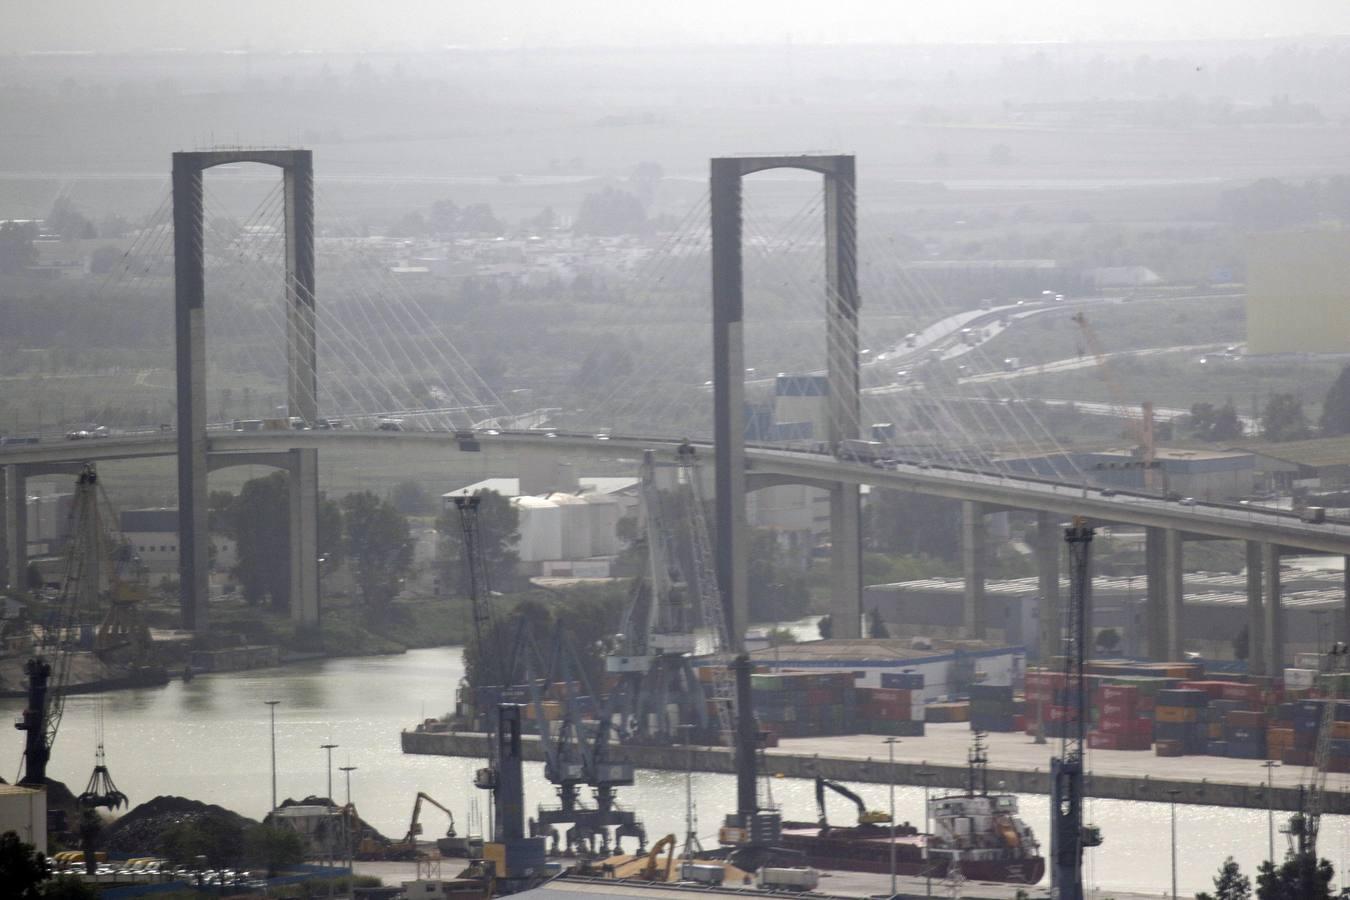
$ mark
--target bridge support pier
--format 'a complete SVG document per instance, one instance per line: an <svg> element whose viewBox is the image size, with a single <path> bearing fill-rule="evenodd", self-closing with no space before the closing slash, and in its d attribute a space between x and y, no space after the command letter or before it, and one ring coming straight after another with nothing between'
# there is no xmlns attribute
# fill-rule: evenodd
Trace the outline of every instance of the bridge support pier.
<svg viewBox="0 0 1350 900"><path fill-rule="evenodd" d="M1038 645L1040 662L1044 666L1060 649L1061 643L1060 562L1060 546L1062 542L1058 530L1058 517L1049 512L1037 511L1036 516L1036 556L1038 568L1039 607L1038 611L1039 629Z"/></svg>
<svg viewBox="0 0 1350 900"><path fill-rule="evenodd" d="M1183 534L1179 529L1165 529L1165 555L1166 651L1168 660L1176 661L1184 658L1184 578L1183 569L1184 547Z"/></svg>
<svg viewBox="0 0 1350 900"><path fill-rule="evenodd" d="M1146 600L1145 618L1146 656L1151 660L1160 661L1167 659L1166 596L1166 566L1164 529L1156 527L1146 527L1145 532Z"/></svg>
<svg viewBox="0 0 1350 900"><path fill-rule="evenodd" d="M1254 541L1245 541L1248 645L1247 661L1250 673L1256 675L1274 674L1266 671L1266 657L1265 624L1263 608L1263 562L1262 543Z"/></svg>
<svg viewBox="0 0 1350 900"><path fill-rule="evenodd" d="M985 587L987 548L986 532L983 505L975 501L962 501L962 557L964 581L964 599L963 632L968 639L983 640L986 634L985 599Z"/></svg>
<svg viewBox="0 0 1350 900"><path fill-rule="evenodd" d="M319 499L317 450L312 448L288 450L289 464L289 512L291 588L291 615L295 625L306 628L318 626L320 613L319 570L317 538L318 505Z"/></svg>
<svg viewBox="0 0 1350 900"><path fill-rule="evenodd" d="M26 478L18 465L4 466L4 477L0 481L0 502L4 502L0 514L0 526L3 530L4 543L4 571L0 584L8 584L11 590L19 591L26 588L25 581L27 537Z"/></svg>
<svg viewBox="0 0 1350 900"><path fill-rule="evenodd" d="M1340 640L1350 647L1350 556L1343 556L1344 570L1344 591Z"/></svg>
<svg viewBox="0 0 1350 900"><path fill-rule="evenodd" d="M831 578L832 593L831 620L834 638L853 639L862 637L862 574L861 569L862 549L860 492L858 486L853 484L838 484L830 489Z"/></svg>
<svg viewBox="0 0 1350 900"><path fill-rule="evenodd" d="M1284 666L1285 637L1283 613L1281 599L1280 569L1279 564L1280 546L1272 543L1262 543L1261 550L1263 575L1264 653L1265 674L1273 676L1281 672Z"/></svg>

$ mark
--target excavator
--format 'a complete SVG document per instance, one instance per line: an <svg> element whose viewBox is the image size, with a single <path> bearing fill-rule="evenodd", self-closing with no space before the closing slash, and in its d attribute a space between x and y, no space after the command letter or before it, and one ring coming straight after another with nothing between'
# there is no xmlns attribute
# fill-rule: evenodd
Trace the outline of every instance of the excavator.
<svg viewBox="0 0 1350 900"><path fill-rule="evenodd" d="M459 837L456 832L453 814L450 810L424 792L418 792L412 812L409 829L402 839L383 846L373 839L364 839L358 851L358 858L367 859L403 860L418 858L417 837L423 833L420 817L423 802L429 803L444 812L449 817L449 827L444 837L437 839L436 845L442 856L471 857L475 839L471 836ZM481 845L481 838L475 842Z"/></svg>
<svg viewBox="0 0 1350 900"><path fill-rule="evenodd" d="M891 817L889 813L877 810L868 810L860 796L842 784L817 776L815 780L815 793L819 817L818 825L824 831L830 828L827 818L825 798L825 790L828 789L853 802L858 809L857 826L867 828L890 823Z"/></svg>

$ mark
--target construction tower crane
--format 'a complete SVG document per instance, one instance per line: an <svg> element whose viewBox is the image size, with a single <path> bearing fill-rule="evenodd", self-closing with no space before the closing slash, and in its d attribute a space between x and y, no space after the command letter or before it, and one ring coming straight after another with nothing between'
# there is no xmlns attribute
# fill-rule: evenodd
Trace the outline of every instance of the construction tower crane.
<svg viewBox="0 0 1350 900"><path fill-rule="evenodd" d="M1293 848L1297 857L1315 867L1317 863L1317 847L1326 789L1327 771L1339 697L1340 677L1345 671L1350 650L1345 643L1335 642L1321 664L1331 686L1323 706L1311 776L1303 791L1301 810L1292 817L1287 830L1295 844Z"/></svg>
<svg viewBox="0 0 1350 900"><path fill-rule="evenodd" d="M1140 449L1145 488L1150 491L1157 490L1156 444L1152 401L1145 400L1141 404L1140 415L1135 414L1112 370L1108 357L1083 311L1079 310L1070 318L1080 331L1085 345L1094 358L1102 378L1106 385L1117 416L1126 422L1130 433Z"/></svg>
<svg viewBox="0 0 1350 900"><path fill-rule="evenodd" d="M1086 617L1090 587L1090 553L1094 532L1081 517L1076 517L1065 532L1070 568L1070 597L1067 605L1064 644L1065 689L1071 698L1070 712L1061 741L1060 755L1051 759L1051 897L1055 900L1083 900L1082 866L1084 849L1102 844L1100 829L1083 823L1084 776L1085 772L1086 684L1084 674L1088 628Z"/></svg>
<svg viewBox="0 0 1350 900"><path fill-rule="evenodd" d="M462 559L466 571L478 664L491 673L488 683L506 686L504 666L507 660L487 646L488 641L498 642L499 637L490 601L490 583L482 548L479 512L481 498L479 494L454 496L453 501L459 513L462 538Z"/></svg>

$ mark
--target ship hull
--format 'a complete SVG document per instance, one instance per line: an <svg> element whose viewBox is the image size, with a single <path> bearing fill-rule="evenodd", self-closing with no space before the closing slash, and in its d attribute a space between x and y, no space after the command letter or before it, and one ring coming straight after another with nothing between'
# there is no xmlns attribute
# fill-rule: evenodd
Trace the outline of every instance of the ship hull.
<svg viewBox="0 0 1350 900"><path fill-rule="evenodd" d="M833 829L825 835L800 832L783 834L779 844L785 849L800 855L805 864L822 869L888 874L891 870L891 846L884 829L879 830ZM993 860L962 860L961 875L968 880L1031 885L1041 881L1045 873L1044 858L1024 856ZM925 860L923 854L924 836L897 837L895 844L895 870L898 875L944 877L948 874L948 864L940 859Z"/></svg>

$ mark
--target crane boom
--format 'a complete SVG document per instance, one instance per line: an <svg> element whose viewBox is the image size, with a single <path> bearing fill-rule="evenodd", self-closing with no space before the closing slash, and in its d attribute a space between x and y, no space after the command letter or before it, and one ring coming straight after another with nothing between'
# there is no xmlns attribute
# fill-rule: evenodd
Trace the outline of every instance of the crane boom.
<svg viewBox="0 0 1350 900"><path fill-rule="evenodd" d="M1109 363L1108 357L1084 313L1079 309L1071 318L1082 334L1083 340L1094 359L1119 417L1126 421L1141 450L1145 488L1154 490L1156 478L1154 464L1156 452L1153 407L1151 401L1143 401L1139 416L1134 413Z"/></svg>
<svg viewBox="0 0 1350 900"><path fill-rule="evenodd" d="M725 610L714 567L712 549L707 526L699 461L694 447L686 440L677 449L677 459L687 495L693 567L691 589L696 599L703 626L715 642L713 693L711 700L717 713L719 728L725 742L734 747L734 724L736 715L735 686L727 661L735 646L728 632Z"/></svg>
<svg viewBox="0 0 1350 900"><path fill-rule="evenodd" d="M1317 857L1317 844L1324 801L1331 744L1339 695L1340 675L1345 669L1347 654L1350 650L1345 643L1336 642L1330 650L1323 664L1330 676L1331 687L1324 705L1319 729L1311 779L1305 796L1303 828L1300 837L1299 854L1309 856L1315 865Z"/></svg>

